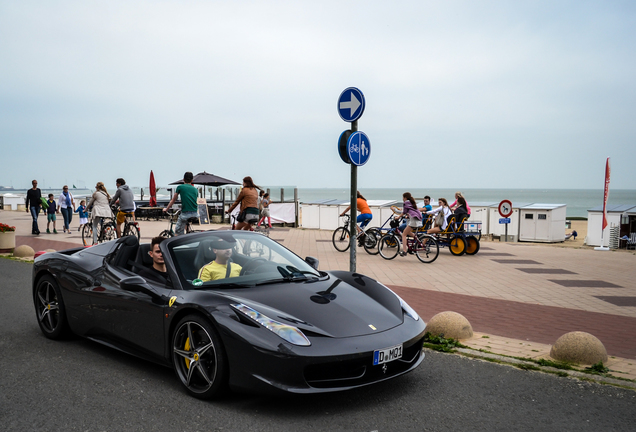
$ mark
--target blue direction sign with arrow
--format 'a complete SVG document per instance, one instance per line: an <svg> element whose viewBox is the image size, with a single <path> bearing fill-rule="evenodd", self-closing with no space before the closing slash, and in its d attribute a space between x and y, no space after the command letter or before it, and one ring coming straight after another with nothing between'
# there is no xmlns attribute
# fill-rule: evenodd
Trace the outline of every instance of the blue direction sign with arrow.
<svg viewBox="0 0 636 432"><path fill-rule="evenodd" d="M370 142L367 136L364 132L357 131L352 133L347 140L347 153L352 164L358 166L362 166L368 161L370 153Z"/></svg>
<svg viewBox="0 0 636 432"><path fill-rule="evenodd" d="M338 113L343 120L347 122L353 122L359 119L363 114L365 107L365 99L363 93L357 88L353 87L349 87L342 92L338 100Z"/></svg>

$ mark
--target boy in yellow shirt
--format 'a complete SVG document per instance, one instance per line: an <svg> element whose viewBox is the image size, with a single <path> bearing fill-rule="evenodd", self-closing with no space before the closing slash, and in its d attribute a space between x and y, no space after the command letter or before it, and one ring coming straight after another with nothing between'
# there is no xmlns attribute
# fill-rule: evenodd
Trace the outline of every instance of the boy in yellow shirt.
<svg viewBox="0 0 636 432"><path fill-rule="evenodd" d="M239 277L242 267L239 265L230 261L232 254L234 244L222 239L212 240L211 247L216 256L215 260L201 268L197 278L204 282L212 280L216 280L230 277ZM228 263L230 267L228 270Z"/></svg>

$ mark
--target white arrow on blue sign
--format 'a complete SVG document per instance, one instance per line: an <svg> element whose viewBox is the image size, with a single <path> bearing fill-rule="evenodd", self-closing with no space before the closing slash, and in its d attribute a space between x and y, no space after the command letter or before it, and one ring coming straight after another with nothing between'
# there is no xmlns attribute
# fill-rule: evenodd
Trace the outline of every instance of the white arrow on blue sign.
<svg viewBox="0 0 636 432"><path fill-rule="evenodd" d="M364 132L357 131L351 134L347 142L347 152L352 164L359 166L364 165L368 161L370 154L370 142L367 136Z"/></svg>
<svg viewBox="0 0 636 432"><path fill-rule="evenodd" d="M365 99L363 93L358 89L354 87L349 87L342 92L338 100L338 113L343 120L347 122L353 122L359 119L363 114L365 107Z"/></svg>

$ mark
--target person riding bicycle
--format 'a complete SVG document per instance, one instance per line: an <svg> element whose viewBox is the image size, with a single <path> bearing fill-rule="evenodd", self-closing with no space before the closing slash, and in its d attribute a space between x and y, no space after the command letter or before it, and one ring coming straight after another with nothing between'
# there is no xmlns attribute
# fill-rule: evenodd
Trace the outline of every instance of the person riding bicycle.
<svg viewBox="0 0 636 432"><path fill-rule="evenodd" d="M360 240L359 243L361 246L362 242L362 237L366 235L364 230L371 220L373 216L371 211L367 203L367 199L363 197L359 191L357 191L357 198L356 203L357 211L360 212L355 221L361 225L356 225L357 232ZM339 216L344 216L351 208L350 204Z"/></svg>
<svg viewBox="0 0 636 432"><path fill-rule="evenodd" d="M181 195L181 212L177 220L175 228L175 236L183 235L185 226L189 218L196 218L198 215L198 207L197 203L198 191L192 184L193 176L192 172L185 172L183 179L184 183L179 185L176 189L175 193L172 198L167 207L163 208L163 212L168 212L174 204L177 198Z"/></svg>
<svg viewBox="0 0 636 432"><path fill-rule="evenodd" d="M93 194L87 206L87 209L91 210L92 222L93 244L97 243L98 239L103 223L104 218L112 218L113 215L109 205L110 196L103 182L97 182L96 186L96 190Z"/></svg>
<svg viewBox="0 0 636 432"><path fill-rule="evenodd" d="M430 196L426 195L424 198L424 207L419 208L419 209L422 213L422 222L425 223L427 216L426 217L426 212L432 210L432 206L430 204ZM400 232L404 232L407 226L407 221L404 221L398 228Z"/></svg>
<svg viewBox="0 0 636 432"><path fill-rule="evenodd" d="M251 230L251 224L257 223L259 218L258 199L258 192L261 188L255 185L251 177L247 175L243 180L243 187L236 200L229 208L226 213L230 214L240 203L241 211L237 219L238 223L235 228L237 230Z"/></svg>
<svg viewBox="0 0 636 432"><path fill-rule="evenodd" d="M199 270L198 279L204 282L212 280L216 280L225 278L238 277L242 269L241 266L231 261L231 257L233 252L233 248L235 244L223 239L212 240L210 247L216 256L213 261L205 265Z"/></svg>
<svg viewBox="0 0 636 432"><path fill-rule="evenodd" d="M117 188L116 192L110 201L110 206L114 205L119 199L119 206L120 208L117 214L116 225L116 232L117 238L121 238L121 226L125 221L127 216L133 215L135 207L134 200L134 194L123 178L118 178L116 181Z"/></svg>
<svg viewBox="0 0 636 432"><path fill-rule="evenodd" d="M403 193L403 208L402 215L408 217L408 221L407 226L402 233L402 244L406 249L406 237L415 235L412 233L417 230L421 226L422 214L419 210L415 201L411 194L408 192ZM400 252L400 256L405 256L408 252L404 250Z"/></svg>

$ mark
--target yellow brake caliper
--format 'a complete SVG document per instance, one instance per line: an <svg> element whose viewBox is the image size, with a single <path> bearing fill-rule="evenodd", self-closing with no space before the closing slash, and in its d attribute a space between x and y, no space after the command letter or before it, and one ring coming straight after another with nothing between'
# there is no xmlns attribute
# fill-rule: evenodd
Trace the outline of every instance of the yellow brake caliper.
<svg viewBox="0 0 636 432"><path fill-rule="evenodd" d="M186 351L190 351L190 343L189 338L187 338L184 346L184 350ZM186 358L185 359L186 366L189 370L190 363L190 360Z"/></svg>

